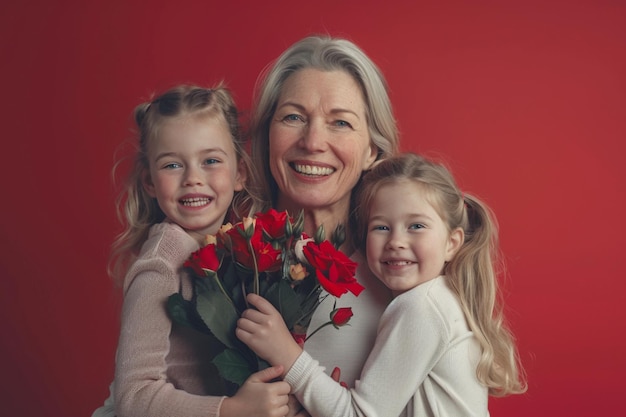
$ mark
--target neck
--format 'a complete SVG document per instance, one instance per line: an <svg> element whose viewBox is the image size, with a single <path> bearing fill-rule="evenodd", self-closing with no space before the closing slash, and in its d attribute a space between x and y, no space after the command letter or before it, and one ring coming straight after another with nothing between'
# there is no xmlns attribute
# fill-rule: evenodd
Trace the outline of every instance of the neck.
<svg viewBox="0 0 626 417"><path fill-rule="evenodd" d="M350 257L354 250L350 239L347 221L349 208L337 206L326 208L304 209L304 232L311 237L315 235L320 226L324 226L325 235L325 239L330 239L337 226L344 225L346 229L346 238L340 249ZM287 210L291 216L297 216L301 209L294 207L289 207L279 202L276 209L279 211Z"/></svg>
<svg viewBox="0 0 626 417"><path fill-rule="evenodd" d="M338 221L336 217L326 215L317 211L304 211L304 231L310 236L314 236L320 226L324 226L325 239L330 240L337 227L343 224L345 233L345 238L344 242L339 249L350 257L354 251L353 245L352 245L347 222L347 216L341 217L342 221Z"/></svg>

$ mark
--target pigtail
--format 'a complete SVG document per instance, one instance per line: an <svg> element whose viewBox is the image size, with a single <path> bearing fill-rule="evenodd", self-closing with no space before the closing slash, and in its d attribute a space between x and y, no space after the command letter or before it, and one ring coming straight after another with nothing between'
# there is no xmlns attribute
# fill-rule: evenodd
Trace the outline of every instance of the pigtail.
<svg viewBox="0 0 626 417"><path fill-rule="evenodd" d="M135 107L134 112L134 118L136 126L140 129L143 124L146 117L146 115L150 108L152 104L152 102L144 102L146 103L142 103Z"/></svg>
<svg viewBox="0 0 626 417"><path fill-rule="evenodd" d="M498 275L503 272L502 258L498 248L498 227L495 217L489 208L477 198L466 195L460 199L459 208L462 212L465 241L453 259L446 267L445 272L449 279L449 284L458 295L469 325L482 347L482 355L477 368L477 377L489 388L489 392L493 397L526 392L526 386L521 373L521 368L514 338L505 321L501 298L497 284Z"/></svg>
<svg viewBox="0 0 626 417"><path fill-rule="evenodd" d="M112 244L111 253L107 270L116 285L121 287L126 272L136 257L148 236L149 228L154 224L162 221L166 217L155 200L145 192L143 182L148 166L146 143L149 136L155 134L156 120L149 120L148 114L153 102L149 101L137 105L133 112L135 124L135 134L137 142L133 146L135 153L131 171L128 175L116 199L117 215L119 221L124 227L123 231L117 235ZM129 156L116 160L113 171L114 178L115 173L121 164Z"/></svg>

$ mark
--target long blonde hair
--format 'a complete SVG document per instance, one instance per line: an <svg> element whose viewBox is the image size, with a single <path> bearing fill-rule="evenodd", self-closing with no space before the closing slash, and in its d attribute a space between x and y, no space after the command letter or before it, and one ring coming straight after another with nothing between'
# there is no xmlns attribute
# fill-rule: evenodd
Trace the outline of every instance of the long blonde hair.
<svg viewBox="0 0 626 417"><path fill-rule="evenodd" d="M206 88L190 85L180 85L167 91L150 101L139 104L133 112L137 131L133 166L116 200L118 218L122 224L124 229L114 240L108 267L108 272L116 284L120 286L128 267L136 257L147 237L151 226L164 220L165 215L154 198L149 195L144 188L142 178L149 167L147 155L150 144L157 136L164 123L175 118L187 116L213 118L223 118L227 124L232 138L238 161L249 173L251 165L249 157L246 153L240 129L238 112L230 92L221 83L213 88ZM244 184L244 191L236 193L232 206L244 209L252 204ZM113 169L113 177L123 159L119 159Z"/></svg>
<svg viewBox="0 0 626 417"><path fill-rule="evenodd" d="M526 392L526 384L514 338L505 321L501 296L498 287L498 274L502 266L498 242L498 228L495 217L490 209L476 197L461 192L449 170L441 164L435 163L415 154L407 153L381 162L365 175L354 202L353 244L362 251L366 239L370 204L380 186L407 179L418 183L425 188L433 206L451 231L461 227L465 235L464 242L451 261L445 265L444 270L448 284L457 295L469 325L482 348L482 355L477 368L477 377L489 389L489 393L495 397Z"/></svg>

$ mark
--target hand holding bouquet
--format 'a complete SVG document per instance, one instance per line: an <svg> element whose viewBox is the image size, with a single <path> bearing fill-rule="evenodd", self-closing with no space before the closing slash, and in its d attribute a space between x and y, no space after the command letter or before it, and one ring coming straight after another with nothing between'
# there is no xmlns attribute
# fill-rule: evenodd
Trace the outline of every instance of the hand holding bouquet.
<svg viewBox="0 0 626 417"><path fill-rule="evenodd" d="M293 220L286 212L278 212L272 209L265 213L259 213L236 224L223 226L216 236L207 236L206 245L191 255L185 266L192 270L195 294L191 300L185 300L179 292L169 297L167 309L172 320L200 331L212 337L221 347L221 352L213 360L222 377L239 387L252 373L269 366L235 336L236 323L242 312L247 308L246 295L252 293L260 295L269 301L280 313L287 327L299 342L303 343L312 314L325 296L339 297L347 292L357 295L364 289L355 279L356 264L338 249L345 238L342 228L338 228L328 241L322 227L312 239L303 233L303 213ZM326 325L341 326L346 324L352 315L350 308L341 308L333 311Z"/></svg>

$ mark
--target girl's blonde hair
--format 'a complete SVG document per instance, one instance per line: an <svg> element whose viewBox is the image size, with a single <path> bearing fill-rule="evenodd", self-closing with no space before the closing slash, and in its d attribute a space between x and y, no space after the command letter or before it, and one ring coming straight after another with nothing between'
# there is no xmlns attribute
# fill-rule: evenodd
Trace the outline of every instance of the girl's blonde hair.
<svg viewBox="0 0 626 417"><path fill-rule="evenodd" d="M204 88L192 85L182 85L174 87L150 101L138 105L133 112L137 131L133 166L116 201L118 218L125 229L114 240L108 268L109 274L119 286L123 280L127 269L137 255L148 235L151 226L164 220L165 215L159 206L157 200L149 195L143 187L143 178L149 169L148 156L148 146L158 135L163 124L173 119L182 117L205 118L222 118L228 126L232 138L238 161L249 174L251 165L240 131L239 115L233 99L227 88L221 83L213 88ZM244 184L244 191L236 193L232 206L244 209L252 204ZM117 168L123 160L118 160L113 169L114 178ZM231 216L239 216L239 212L235 212Z"/></svg>
<svg viewBox="0 0 626 417"><path fill-rule="evenodd" d="M271 174L268 162L269 154L269 127L285 82L290 76L300 70L311 68L323 71L343 71L352 76L360 88L365 102L367 122L371 140L378 150L378 160L397 153L399 139L396 123L388 93L387 83L382 73L374 63L359 47L349 40L320 35L303 38L284 51L272 65L266 68L257 81L253 111L250 124L251 153L255 168L258 172L254 175L256 194L263 200L256 210L264 210L274 206L279 191L276 183Z"/></svg>
<svg viewBox="0 0 626 417"><path fill-rule="evenodd" d="M505 321L501 296L498 289L497 276L501 266L496 219L490 209L477 198L461 192L449 170L441 164L435 163L415 154L408 153L382 161L363 177L361 187L354 200L353 233L353 244L362 251L366 240L370 206L377 191L381 186L403 180L414 181L423 187L431 203L446 224L449 231L461 227L465 235L464 241L452 260L445 265L444 270L448 283L459 299L469 325L482 348L482 355L477 368L477 376L482 383L487 386L491 395L502 396L526 392L526 385L514 338Z"/></svg>

